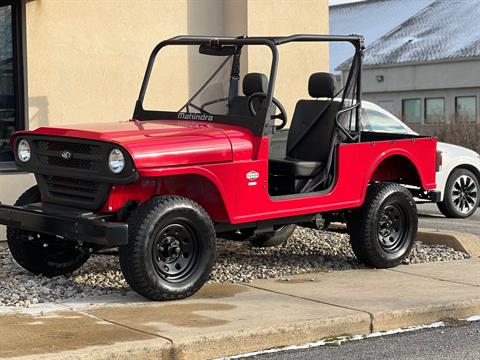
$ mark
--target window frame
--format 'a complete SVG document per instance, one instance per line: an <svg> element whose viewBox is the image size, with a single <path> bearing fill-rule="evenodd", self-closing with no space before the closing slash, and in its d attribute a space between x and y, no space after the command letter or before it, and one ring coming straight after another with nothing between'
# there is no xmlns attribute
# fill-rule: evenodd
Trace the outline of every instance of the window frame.
<svg viewBox="0 0 480 360"><path fill-rule="evenodd" d="M445 124L446 122L446 118L445 97L428 97L424 98L424 124L427 125ZM430 100L442 100L443 102L443 117L442 121L436 122L428 122L427 119L427 101Z"/></svg>
<svg viewBox="0 0 480 360"><path fill-rule="evenodd" d="M459 119L458 118L458 99L461 98L474 98L475 100L475 110L474 121L467 121L467 123L475 124L478 123L478 100L476 95L462 95L460 96L455 96L455 120Z"/></svg>
<svg viewBox="0 0 480 360"><path fill-rule="evenodd" d="M419 108L420 106L419 113L419 121L417 122L411 122L411 124L420 125L422 124L422 98L418 97L419 98L408 98L402 99L402 121L405 121L405 113L404 109L405 109L404 105L406 101L412 101L414 100L419 102Z"/></svg>
<svg viewBox="0 0 480 360"><path fill-rule="evenodd" d="M12 24L12 50L13 60L14 82L15 110L15 131L24 130L26 126L26 103L24 67L24 2L12 0L0 0L0 7L9 6L11 7ZM0 161L0 172L18 171L14 161Z"/></svg>

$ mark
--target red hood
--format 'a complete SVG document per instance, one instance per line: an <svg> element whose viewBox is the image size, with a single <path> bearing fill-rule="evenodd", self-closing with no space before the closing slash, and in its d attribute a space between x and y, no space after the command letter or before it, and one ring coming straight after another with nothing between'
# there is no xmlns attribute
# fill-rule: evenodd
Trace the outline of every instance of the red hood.
<svg viewBox="0 0 480 360"><path fill-rule="evenodd" d="M117 143L127 149L133 158L137 168L147 168L160 166L194 164L228 161L232 161L232 147L229 139L222 130L221 125L196 121L192 122L186 121L166 121L133 121L114 123L86 124L51 127L42 127L32 131L15 133L15 136L22 133L79 138Z"/></svg>

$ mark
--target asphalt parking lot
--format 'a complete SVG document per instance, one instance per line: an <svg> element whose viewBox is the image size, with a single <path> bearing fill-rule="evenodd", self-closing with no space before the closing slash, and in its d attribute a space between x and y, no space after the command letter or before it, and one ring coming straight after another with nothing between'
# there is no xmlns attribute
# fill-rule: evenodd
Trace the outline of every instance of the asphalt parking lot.
<svg viewBox="0 0 480 360"><path fill-rule="evenodd" d="M466 219L455 219L447 218L439 212L435 204L424 204L418 205L419 223L419 227L432 229L447 230L471 233L480 236L480 208L470 217Z"/></svg>
<svg viewBox="0 0 480 360"><path fill-rule="evenodd" d="M358 341L347 342L340 346L325 346L303 350L291 351L256 356L249 359L264 360L295 360L326 359L335 360L358 359L369 360L384 359L407 360L434 360L439 358L454 360L469 360L480 359L480 347L478 340L480 333L480 321L459 326L447 327L410 332Z"/></svg>

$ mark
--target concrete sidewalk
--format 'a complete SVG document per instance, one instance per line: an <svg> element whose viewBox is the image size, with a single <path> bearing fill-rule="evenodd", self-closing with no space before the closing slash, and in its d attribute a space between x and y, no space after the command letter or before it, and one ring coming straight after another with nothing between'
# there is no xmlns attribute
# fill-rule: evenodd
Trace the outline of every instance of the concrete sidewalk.
<svg viewBox="0 0 480 360"><path fill-rule="evenodd" d="M362 334L413 325L427 324L446 318L460 318L480 314L480 259L402 266L389 270L358 270L300 275L284 280L276 279L256 281L247 285L207 285L194 297L182 301L158 303L147 302L133 294L111 298L109 303L103 304L94 299L86 303L68 303L19 311L0 312L0 357L9 358L20 356L33 359L50 358L66 359L73 358L104 359L127 358L131 359L166 358L211 358L248 352L268 348L309 342L332 336L351 334Z"/></svg>

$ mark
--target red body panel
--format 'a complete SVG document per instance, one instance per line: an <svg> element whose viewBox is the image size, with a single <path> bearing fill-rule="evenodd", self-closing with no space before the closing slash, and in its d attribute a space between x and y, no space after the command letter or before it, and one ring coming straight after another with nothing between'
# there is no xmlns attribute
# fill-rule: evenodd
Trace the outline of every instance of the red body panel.
<svg viewBox="0 0 480 360"><path fill-rule="evenodd" d="M335 184L330 191L272 198L268 193L268 137L255 138L246 129L217 123L161 120L145 122L133 121L115 124L77 126L72 128L40 128L32 133L84 138L119 143L131 153L141 178L134 184L114 187L103 209L104 212L116 212L129 200L145 201L157 194L174 194L191 196L198 201L207 209L214 220L238 223L342 209L360 206L363 202L368 184L379 164L390 156L400 156L413 164L422 188L426 190L435 190L435 168L436 138L425 138L346 144L339 146L337 156L338 164ZM259 177L254 181L247 179L247 172L258 171ZM384 175L375 173L376 177Z"/></svg>

